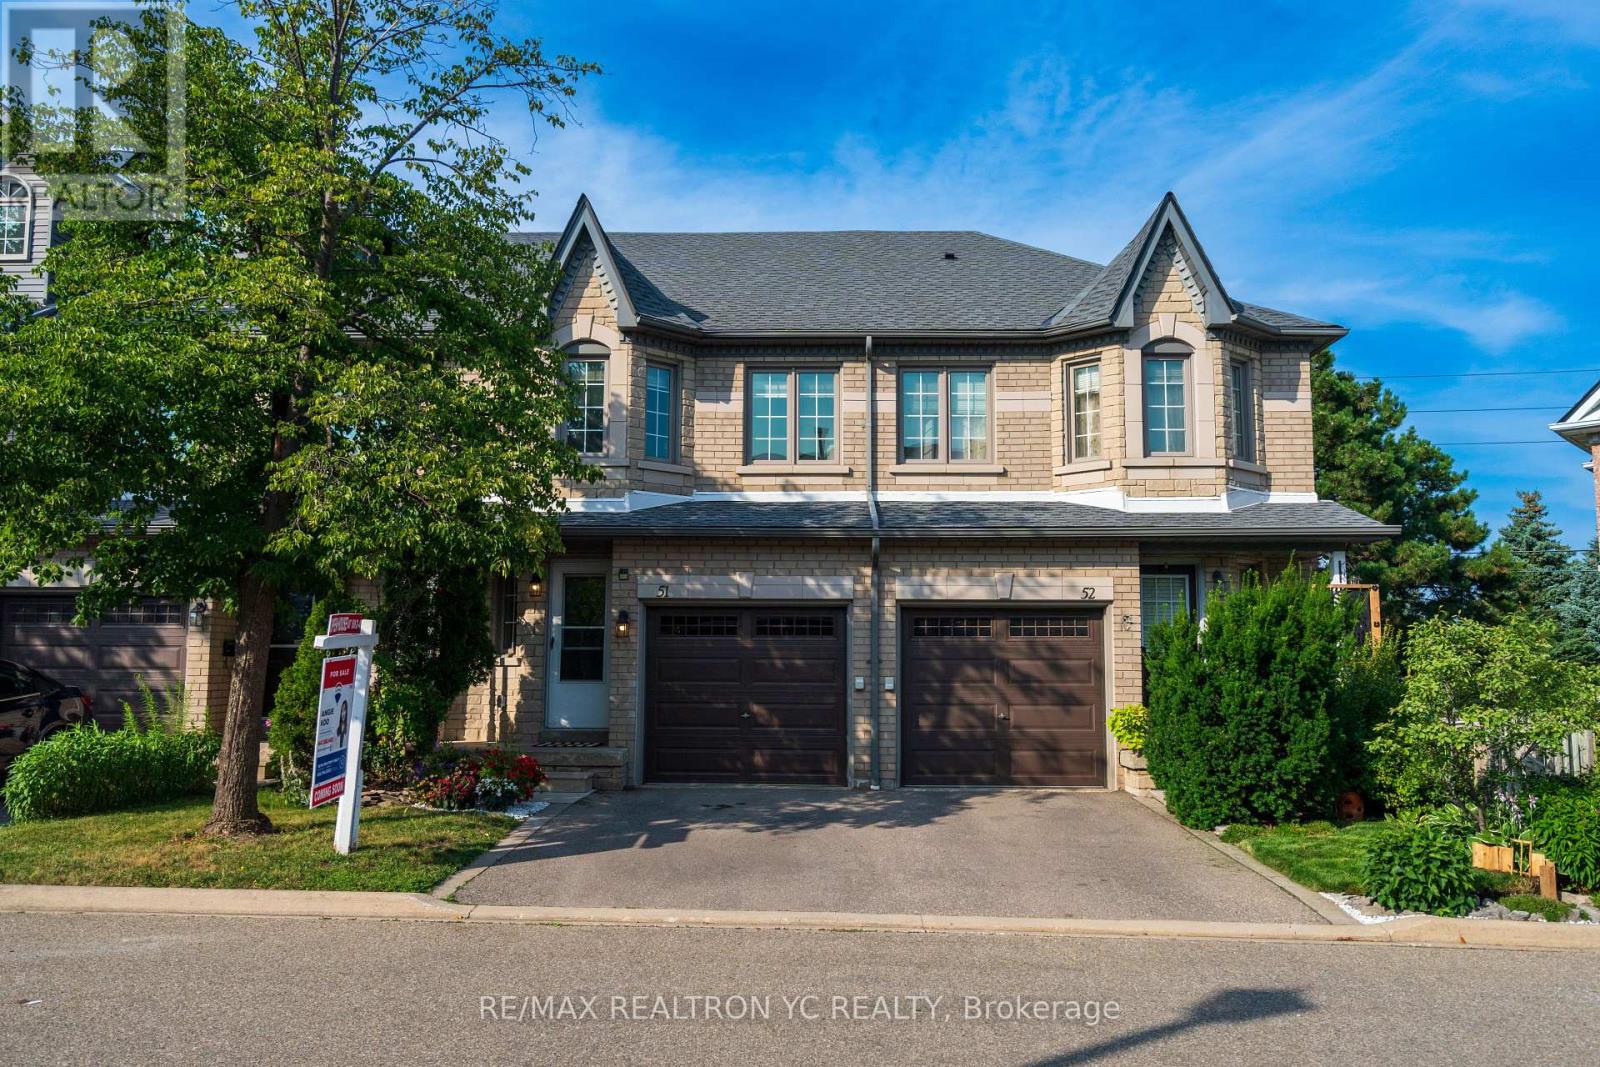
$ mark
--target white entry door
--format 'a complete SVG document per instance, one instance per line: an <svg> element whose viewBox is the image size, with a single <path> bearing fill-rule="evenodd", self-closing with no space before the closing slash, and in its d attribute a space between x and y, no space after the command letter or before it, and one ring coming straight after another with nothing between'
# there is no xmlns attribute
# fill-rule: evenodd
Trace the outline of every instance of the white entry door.
<svg viewBox="0 0 1600 1067"><path fill-rule="evenodd" d="M551 621L549 625L546 724L552 729L606 729L608 720L606 572L596 569L585 570L575 564L555 567L551 580Z"/></svg>

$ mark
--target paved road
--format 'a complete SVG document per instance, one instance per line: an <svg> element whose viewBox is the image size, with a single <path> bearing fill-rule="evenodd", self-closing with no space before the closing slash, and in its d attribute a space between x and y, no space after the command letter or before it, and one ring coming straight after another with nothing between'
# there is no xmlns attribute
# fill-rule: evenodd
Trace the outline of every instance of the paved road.
<svg viewBox="0 0 1600 1067"><path fill-rule="evenodd" d="M1407 1064L1594 1064L1600 1008L1600 955L1334 944L1311 945L985 936L510 926L344 920L0 915L0 1063L271 1063L804 1064ZM1061 1002L1054 1021L965 1020L966 997L1001 1016L1017 998ZM534 1020L525 997L570 998L576 1012L590 996L598 1018ZM658 1007L681 1016L708 1013L698 997L720 997L724 1016L766 1003L769 1021L649 1018ZM880 997L897 997L900 1020L873 1018Z"/></svg>
<svg viewBox="0 0 1600 1067"><path fill-rule="evenodd" d="M1319 915L1293 896L1123 793L1031 790L982 791L909 789L871 793L815 788L656 788L594 794L556 817L529 843L458 891L457 900L474 903L950 914L1113 919L1170 918L1227 921L1323 922Z"/></svg>

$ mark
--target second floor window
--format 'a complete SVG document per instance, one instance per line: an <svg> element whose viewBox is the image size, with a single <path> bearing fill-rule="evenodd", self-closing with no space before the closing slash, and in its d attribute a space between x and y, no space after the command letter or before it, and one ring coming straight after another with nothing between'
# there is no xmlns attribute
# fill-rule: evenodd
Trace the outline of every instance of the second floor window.
<svg viewBox="0 0 1600 1067"><path fill-rule="evenodd" d="M671 461L676 457L675 419L677 404L676 369L667 365L648 364L646 368L645 455L648 459Z"/></svg>
<svg viewBox="0 0 1600 1067"><path fill-rule="evenodd" d="M0 178L0 258L24 258L27 253L32 197L27 187L13 178Z"/></svg>
<svg viewBox="0 0 1600 1067"><path fill-rule="evenodd" d="M566 429L567 443L581 453L587 455L601 455L605 450L606 378L607 361L603 359L572 359L566 364L573 383L574 399L577 413Z"/></svg>
<svg viewBox="0 0 1600 1067"><path fill-rule="evenodd" d="M837 372L828 370L790 370L756 370L750 374L749 404L749 454L751 462L832 462L838 455L837 424Z"/></svg>
<svg viewBox="0 0 1600 1067"><path fill-rule="evenodd" d="M1187 389L1186 385L1187 359L1177 355L1154 355L1146 358L1144 366L1144 412L1146 451L1150 456L1184 454L1188 452L1187 422Z"/></svg>
<svg viewBox="0 0 1600 1067"><path fill-rule="evenodd" d="M1101 456L1101 368L1099 362L1071 365L1067 369L1067 393L1070 405L1069 424L1068 463L1096 459Z"/></svg>
<svg viewBox="0 0 1600 1067"><path fill-rule="evenodd" d="M1254 394L1250 364L1236 361L1230 367L1231 402L1234 455L1236 459L1251 462L1256 460L1256 439L1254 423Z"/></svg>
<svg viewBox="0 0 1600 1067"><path fill-rule="evenodd" d="M984 461L991 457L988 369L907 369L900 376L901 455L904 462L939 461L947 457L950 462Z"/></svg>

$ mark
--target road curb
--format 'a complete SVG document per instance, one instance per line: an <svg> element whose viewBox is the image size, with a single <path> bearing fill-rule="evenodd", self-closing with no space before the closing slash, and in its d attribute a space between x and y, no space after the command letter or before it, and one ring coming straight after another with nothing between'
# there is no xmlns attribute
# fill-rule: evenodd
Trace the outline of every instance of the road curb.
<svg viewBox="0 0 1600 1067"><path fill-rule="evenodd" d="M1445 947L1600 951L1600 926L1409 917L1378 924L1346 926L1318 923L1250 923L1171 920L1114 920L900 914L603 908L450 904L425 894L0 885L0 913L138 914L151 915L283 917L472 923L680 928L765 929L898 933L939 933L1320 943L1350 943Z"/></svg>

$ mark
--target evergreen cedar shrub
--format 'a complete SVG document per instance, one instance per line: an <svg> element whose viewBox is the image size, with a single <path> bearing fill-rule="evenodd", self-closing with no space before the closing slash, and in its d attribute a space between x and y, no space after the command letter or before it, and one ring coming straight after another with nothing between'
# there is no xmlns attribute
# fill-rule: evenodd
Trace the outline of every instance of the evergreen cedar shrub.
<svg viewBox="0 0 1600 1067"><path fill-rule="evenodd" d="M1234 592L1209 598L1204 624L1188 615L1151 628L1146 659L1149 675L1149 737L1143 754L1172 814L1188 826L1210 827L1225 823L1277 822L1330 812L1337 793L1365 782L1364 745L1375 721L1385 715L1397 692L1393 651L1373 652L1356 631L1356 602L1335 597L1324 582L1291 569L1267 586L1249 574Z"/></svg>
<svg viewBox="0 0 1600 1067"><path fill-rule="evenodd" d="M1469 840L1457 827L1425 819L1391 819L1370 839L1363 870L1363 889L1374 901L1396 911L1412 911L1447 916L1461 916L1478 905L1477 878L1472 867Z"/></svg>
<svg viewBox="0 0 1600 1067"><path fill-rule="evenodd" d="M216 732L170 727L157 721L141 732L128 716L129 725L118 731L104 731L90 724L61 731L27 749L13 764L3 790L7 809L17 821L75 816L117 810L209 792L215 785L220 739Z"/></svg>
<svg viewBox="0 0 1600 1067"><path fill-rule="evenodd" d="M315 647L314 639L325 632L327 616L332 613L362 610L361 602L343 593L334 593L318 599L312 605L294 661L282 672L270 707L267 740L278 763L280 775L291 793L296 792L294 784L303 782L309 774L321 680L321 665L326 653Z"/></svg>

